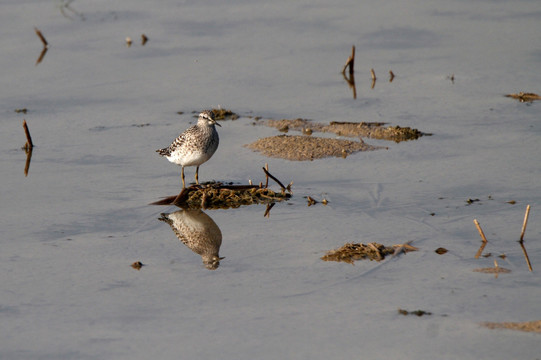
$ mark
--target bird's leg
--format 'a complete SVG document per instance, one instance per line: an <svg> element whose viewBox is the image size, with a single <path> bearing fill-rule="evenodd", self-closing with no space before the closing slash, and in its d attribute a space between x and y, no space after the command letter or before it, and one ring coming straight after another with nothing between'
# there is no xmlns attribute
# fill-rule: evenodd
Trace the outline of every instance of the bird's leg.
<svg viewBox="0 0 541 360"><path fill-rule="evenodd" d="M199 165L198 167L197 165L195 176L196 184L198 184L199 186L198 175Z"/></svg>
<svg viewBox="0 0 541 360"><path fill-rule="evenodd" d="M182 182L182 187L184 190L185 186L185 181L184 170L184 166L182 166L181 174Z"/></svg>

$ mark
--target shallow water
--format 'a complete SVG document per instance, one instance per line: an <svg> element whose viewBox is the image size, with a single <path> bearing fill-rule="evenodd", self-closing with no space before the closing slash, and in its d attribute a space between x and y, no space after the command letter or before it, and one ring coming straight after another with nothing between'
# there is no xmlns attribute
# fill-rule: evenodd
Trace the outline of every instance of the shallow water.
<svg viewBox="0 0 541 360"><path fill-rule="evenodd" d="M60 12L61 2L4 1L0 6L3 82L0 92L0 167L2 175L0 251L0 358L174 358L344 358L349 357L427 359L533 358L539 354L539 335L481 328L479 321L538 321L540 282L537 269L541 253L538 210L541 206L539 103L525 104L502 96L508 93L539 91L541 9L536 1L394 1L284 2L162 2L158 4L76 0L69 5L81 15ZM222 122L219 150L200 170L200 179L243 183L265 181L261 167L268 161L271 173L286 184L294 180L292 200L276 205L264 219L265 206L205 211L222 232L220 267L213 272L157 218L178 208L146 205L180 190L180 170L155 153L195 121L192 112L220 105L242 115L239 120ZM336 159L296 162L267 158L241 146L262 137L278 134L277 130L253 125L247 115L276 119L304 117L317 121L376 121L417 128L434 136L397 144L369 139L365 142L389 148ZM421 250L381 262L333 263L319 260L326 251L350 242L375 242L390 245L410 241ZM340 72L352 46L356 45L356 100ZM534 272L529 273L518 243L526 204L532 207L525 239ZM35 145L28 176L23 175L25 165L23 119L27 120ZM490 258L473 259L481 241L472 220L478 218L489 240ZM495 255L506 254L498 263L513 272L497 277L471 271L476 268L492 266ZM32 27L38 27L51 45L42 62L35 64L42 47ZM432 315L419 318L397 314L397 308L431 311ZM330 200L328 205L307 206L305 196ZM146 264L139 272L130 267L135 260ZM440 245L450 251L442 256L433 253ZM379 78L371 90L370 68ZM138 42L142 32L150 39L144 47ZM134 39L130 49L123 42L127 35ZM387 79L389 69L397 75L391 84ZM193 180L194 168L187 168L186 177ZM27 115L13 112L27 107ZM466 199L480 199L468 206Z"/></svg>

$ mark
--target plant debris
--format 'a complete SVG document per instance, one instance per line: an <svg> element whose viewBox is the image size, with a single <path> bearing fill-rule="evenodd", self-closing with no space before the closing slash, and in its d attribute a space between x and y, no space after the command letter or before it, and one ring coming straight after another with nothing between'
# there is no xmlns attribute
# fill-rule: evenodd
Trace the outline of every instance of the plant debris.
<svg viewBox="0 0 541 360"><path fill-rule="evenodd" d="M302 119L298 118L293 120L284 119L280 120L269 119L263 122L264 125L277 128L281 131L286 131L293 130L312 133L317 132L334 133L340 136L355 137L363 137L393 141L398 142L417 139L422 136L432 134L425 134L418 130L409 127L391 126L384 127L385 123L379 122L331 122L327 125L322 123L312 122L306 119Z"/></svg>
<svg viewBox="0 0 541 360"><path fill-rule="evenodd" d="M448 250L442 247L440 247L436 249L435 252L440 255L442 255L448 252Z"/></svg>
<svg viewBox="0 0 541 360"><path fill-rule="evenodd" d="M137 261L132 264L131 263L131 267L137 270L139 270L144 266L145 266L142 262L138 261Z"/></svg>
<svg viewBox="0 0 541 360"><path fill-rule="evenodd" d="M251 149L262 152L265 156L280 158L295 161L303 161L329 157L342 157L344 158L353 153L361 151L369 151L378 149L382 147L371 146L365 143L362 140L358 141L312 137L298 135L294 136L286 135L279 135L277 136L263 138L245 146Z"/></svg>
<svg viewBox="0 0 541 360"><path fill-rule="evenodd" d="M218 108L220 109L212 109L212 111L216 120L224 120L228 118L232 119L230 120L235 120L239 118L239 116L235 113L230 110L224 109Z"/></svg>
<svg viewBox="0 0 541 360"><path fill-rule="evenodd" d="M509 273L512 271L510 270L505 268L497 267L490 267L486 268L478 268L473 270L474 272L489 273L497 274L500 273Z"/></svg>
<svg viewBox="0 0 541 360"><path fill-rule="evenodd" d="M532 332L541 333L541 319L536 321L520 322L485 322L481 323L481 325L490 329L507 329L528 332Z"/></svg>
<svg viewBox="0 0 541 360"><path fill-rule="evenodd" d="M499 266L496 260L494 260L494 267L486 268L479 268L472 270L475 272L488 273L495 274L496 278L497 277L499 273L509 273L512 271L511 270L504 268L499 267Z"/></svg>
<svg viewBox="0 0 541 360"><path fill-rule="evenodd" d="M416 251L419 249L408 244L400 244L387 247L384 245L373 242L368 244L356 243L347 243L340 248L328 251L321 259L325 261L330 261L345 262L350 264L354 264L354 260L361 260L366 259L380 261L389 255L393 255L397 252L403 251L405 252Z"/></svg>
<svg viewBox="0 0 541 360"><path fill-rule="evenodd" d="M169 196L150 205L174 205L186 209L220 209L237 208L243 205L262 204L269 204L286 200L292 196L291 187L292 183L285 187L281 182L268 172L267 168L262 168L267 177L265 187L262 182L260 185L228 185L221 183L210 183L199 185L194 185L184 188L177 196ZM269 177L278 183L281 188L281 192L275 192L268 187L268 179Z"/></svg>
<svg viewBox="0 0 541 360"><path fill-rule="evenodd" d="M519 100L521 102L532 102L536 100L541 100L541 96L537 95L539 94L531 93L520 92L516 94L508 94L504 96Z"/></svg>
<svg viewBox="0 0 541 360"><path fill-rule="evenodd" d="M398 313L405 316L410 315L415 315L420 317L424 315L432 315L432 313L427 311L419 310L413 311L409 311L399 308L398 311Z"/></svg>

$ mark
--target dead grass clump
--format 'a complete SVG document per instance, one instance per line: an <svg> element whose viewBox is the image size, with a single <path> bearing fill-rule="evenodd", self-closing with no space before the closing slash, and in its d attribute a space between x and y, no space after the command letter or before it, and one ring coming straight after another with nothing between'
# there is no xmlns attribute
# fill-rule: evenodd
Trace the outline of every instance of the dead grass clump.
<svg viewBox="0 0 541 360"><path fill-rule="evenodd" d="M521 102L532 102L536 100L541 100L541 96L537 95L539 94L531 93L520 92L516 94L508 94L504 96L512 98L519 100Z"/></svg>
<svg viewBox="0 0 541 360"><path fill-rule="evenodd" d="M415 315L419 317L426 315L432 315L432 313L427 311L421 310L410 311L403 309L399 308L398 311L398 313L405 316L410 315Z"/></svg>
<svg viewBox="0 0 541 360"><path fill-rule="evenodd" d="M522 322L485 322L480 324L490 329L507 329L528 332L532 332L541 333L541 320L536 321Z"/></svg>
<svg viewBox="0 0 541 360"><path fill-rule="evenodd" d="M224 120L228 118L232 119L230 120L234 120L238 119L239 116L235 113L230 110L219 108L221 109L212 109L212 111L216 120Z"/></svg>
<svg viewBox="0 0 541 360"><path fill-rule="evenodd" d="M362 141L354 141L304 136L299 136L279 135L260 139L252 143L245 146L254 150L262 152L266 156L286 159L296 161L310 160L328 157L346 157L351 154L360 151L369 151L381 148L366 144Z"/></svg>
<svg viewBox="0 0 541 360"><path fill-rule="evenodd" d="M243 205L262 204L267 204L284 201L291 197L291 193L285 191L279 192L275 192L269 188L263 187L256 185L223 185L219 183L204 185L193 185L183 189L179 195L167 197L151 205L175 205L185 209L220 209L237 208Z"/></svg>
<svg viewBox="0 0 541 360"><path fill-rule="evenodd" d="M218 209L237 208L242 205L246 205L277 202L285 200L290 197L290 193L277 193L268 188L260 188L256 187L235 189L233 188L224 188L206 187L189 192L183 204L189 208Z"/></svg>
<svg viewBox="0 0 541 360"><path fill-rule="evenodd" d="M396 250L406 252L419 250L416 248L407 244L395 245L388 247L384 245L373 242L368 244L356 243L347 243L340 248L328 251L321 259L325 261L330 261L345 262L351 264L353 264L355 260L362 260L366 259L379 261L383 260L386 256L395 254Z"/></svg>
<svg viewBox="0 0 541 360"><path fill-rule="evenodd" d="M262 182L258 185L253 185L251 181L249 185L237 185L217 183L198 184L183 188L179 195L166 197L150 205L174 205L186 209L221 209L236 208L244 205L259 204L263 203L269 205L265 214L267 216L274 203L289 199L292 195L291 187L293 183L292 181L286 186L268 171L268 163L262 169L266 176L265 185ZM275 192L268 187L269 179L274 180L281 188L281 192Z"/></svg>

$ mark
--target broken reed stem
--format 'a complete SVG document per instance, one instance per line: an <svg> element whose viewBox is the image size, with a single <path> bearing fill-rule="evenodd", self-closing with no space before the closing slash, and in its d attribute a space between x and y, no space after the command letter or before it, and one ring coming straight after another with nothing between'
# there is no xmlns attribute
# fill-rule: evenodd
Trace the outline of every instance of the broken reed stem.
<svg viewBox="0 0 541 360"><path fill-rule="evenodd" d="M520 240L522 242L524 237L528 220L530 209L530 205L527 205L527 206L524 219L521 233Z"/></svg>
<svg viewBox="0 0 541 360"><path fill-rule="evenodd" d="M351 76L354 72L354 68L355 52L355 46L352 46L352 50L351 54L348 58L344 67L342 73L345 73L346 68L350 67L349 68L349 73Z"/></svg>
<svg viewBox="0 0 541 360"><path fill-rule="evenodd" d="M372 68L370 71L372 80L375 81L377 79L375 73L374 69Z"/></svg>
<svg viewBox="0 0 541 360"><path fill-rule="evenodd" d="M30 134L26 121L27 120L23 120L23 126L25 133L27 141L24 147L26 150L31 151L32 151L33 147L33 143Z"/></svg>
<svg viewBox="0 0 541 360"><path fill-rule="evenodd" d="M264 168L262 168L266 175L275 181L281 188L284 192L286 189L286 188L277 178L272 175L263 167Z"/></svg>
<svg viewBox="0 0 541 360"><path fill-rule="evenodd" d="M34 27L35 32L38 37L39 37L43 44L43 45L45 48L48 47L48 44L45 38L41 32L37 27Z"/></svg>
<svg viewBox="0 0 541 360"><path fill-rule="evenodd" d="M481 227L477 219L474 219L473 221L484 243L485 242L486 244L487 240Z"/></svg>
<svg viewBox="0 0 541 360"><path fill-rule="evenodd" d="M269 177L267 173L266 176L265 188L268 188L268 181ZM268 164L269 163L265 163L265 168L268 174L268 168L269 170Z"/></svg>
<svg viewBox="0 0 541 360"><path fill-rule="evenodd" d="M529 216L530 209L530 205L527 205L527 207L525 213L523 224L520 238L519 243L521 247L526 261L530 272L532 272L533 271L530 260L524 245L524 237L528 220Z"/></svg>

